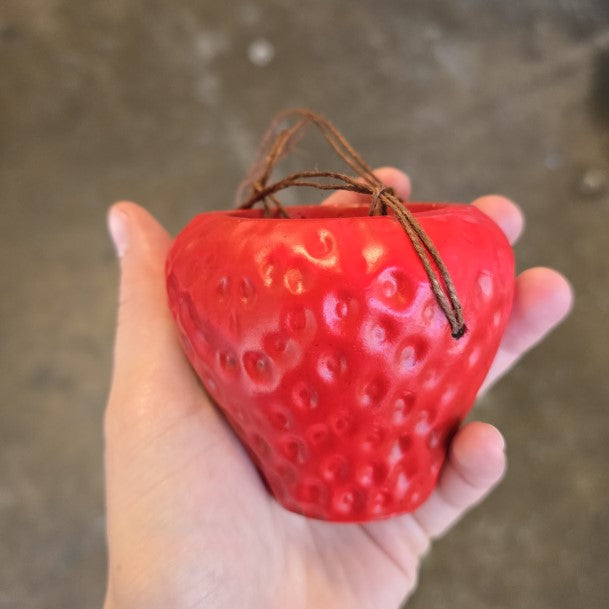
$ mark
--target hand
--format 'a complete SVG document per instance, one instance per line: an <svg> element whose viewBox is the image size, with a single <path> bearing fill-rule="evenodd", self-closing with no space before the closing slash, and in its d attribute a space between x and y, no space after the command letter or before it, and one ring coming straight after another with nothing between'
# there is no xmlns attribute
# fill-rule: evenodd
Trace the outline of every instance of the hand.
<svg viewBox="0 0 609 609"><path fill-rule="evenodd" d="M480 501L502 477L505 467L504 444L501 434L489 424L469 423L455 437L438 486L425 504L412 514L361 525L340 525L308 519L283 509L269 495L241 445L206 396L183 355L166 302L163 264L172 239L145 210L131 203L119 203L110 210L109 224L121 261L120 303L113 381L105 418L107 515L109 558L108 586L105 609L284 608L396 608L415 588L419 561L433 539L447 531L465 512ZM565 279L551 269L537 268L526 271L517 278L514 308L510 323L485 385L495 381L567 314L571 304L571 290ZM473 203L495 220L513 243L523 228L522 214L514 204L496 195L478 199ZM382 169L376 174L406 200L411 186L406 175L393 169ZM329 200L339 204L355 200L358 195L338 191Z"/></svg>

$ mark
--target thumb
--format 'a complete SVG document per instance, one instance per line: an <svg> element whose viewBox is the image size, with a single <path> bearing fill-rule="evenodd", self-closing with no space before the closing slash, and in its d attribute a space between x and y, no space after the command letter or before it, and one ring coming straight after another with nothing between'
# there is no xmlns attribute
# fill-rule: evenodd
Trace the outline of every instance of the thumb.
<svg viewBox="0 0 609 609"><path fill-rule="evenodd" d="M118 321L115 344L113 376L110 405L117 401L121 403L121 408L128 408L135 395L141 395L142 391L150 393L154 388L183 383L190 386L194 381L178 343L173 321L168 307L165 286L165 260L171 241L169 234L147 211L134 203L120 202L111 207L108 214L108 226L120 263L121 270ZM172 379L173 383L163 384L163 378Z"/></svg>
<svg viewBox="0 0 609 609"><path fill-rule="evenodd" d="M149 509L151 497L156 502L146 517L154 518L169 513L173 506L189 504L193 484L205 479L215 463L232 457L241 462L245 456L201 388L183 353L169 308L165 285L165 261L172 239L155 219L142 208L132 203L122 202L114 205L108 212L108 227L120 261L120 292L112 384L104 419L106 486L110 537L117 543L119 526L137 525L125 515L125 506L132 507L134 497L147 496L141 507ZM181 488L178 500L172 492L167 493L170 480ZM123 531L121 544L128 543L130 531ZM210 469L199 468L203 453ZM187 469L194 479L185 474ZM138 526L145 520L141 517Z"/></svg>

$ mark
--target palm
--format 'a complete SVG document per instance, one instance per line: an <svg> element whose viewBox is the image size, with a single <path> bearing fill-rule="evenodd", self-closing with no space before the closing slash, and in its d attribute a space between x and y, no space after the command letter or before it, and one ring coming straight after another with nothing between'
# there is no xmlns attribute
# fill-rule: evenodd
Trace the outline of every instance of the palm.
<svg viewBox="0 0 609 609"><path fill-rule="evenodd" d="M164 301L163 264L170 241L166 233L142 210L131 205L123 207L134 227L131 237L132 252L123 257L123 295L115 360L115 375L106 418L106 461L110 568L107 607L325 607L395 607L414 588L419 559L433 537L445 531L466 509L480 500L503 473L503 454L500 436L490 425L470 424L457 435L439 485L427 502L412 515L361 525L340 525L303 518L280 507L269 495L243 449L196 381L179 347ZM563 278L548 270L538 268L520 276L513 318L487 382L492 382L567 312L571 296ZM399 191L402 173L382 177ZM506 233L519 233L503 217ZM501 224L499 211L485 209ZM545 306L544 317L535 312Z"/></svg>
<svg viewBox="0 0 609 609"><path fill-rule="evenodd" d="M143 584L153 580L158 582L165 598L160 598L156 588L151 599L144 588L139 591L141 606L204 606L210 585L210 573L215 572L211 583L218 585L217 593L226 597L223 606L278 607L359 607L396 606L413 584L419 555L426 549L428 539L412 516L364 525L339 525L307 519L282 508L269 496L252 464L221 418L209 404L202 390L195 386L190 396L176 395L168 402L181 407L168 412L156 439L139 438L129 460L119 457L123 464L120 475L136 500L127 507L129 537L117 543L139 548L138 557L145 556L150 560ZM381 534L400 540L404 550L398 562L374 537ZM258 589L259 599L253 600L252 594L262 580L275 582L271 589ZM123 565L121 577L139 581L127 564ZM167 578L167 560L180 578ZM139 476L144 461L151 476ZM239 586L226 586L225 582L239 582ZM171 459L167 458L167 446L171 446ZM132 566L139 571L142 562Z"/></svg>

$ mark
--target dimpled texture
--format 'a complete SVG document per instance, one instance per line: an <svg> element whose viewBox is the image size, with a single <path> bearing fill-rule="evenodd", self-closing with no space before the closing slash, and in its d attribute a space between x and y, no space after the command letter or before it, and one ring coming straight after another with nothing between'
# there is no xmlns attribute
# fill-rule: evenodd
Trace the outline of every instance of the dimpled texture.
<svg viewBox="0 0 609 609"><path fill-rule="evenodd" d="M286 508L314 518L357 523L412 511L430 495L444 461L451 438L468 412L496 352L510 313L514 283L513 252L501 230L475 207L455 204L411 204L407 205L436 246L449 271L461 303L468 331L461 339L453 339L447 321L432 292L423 267L401 225L394 216L367 216L367 207L339 208L314 206L290 208L291 219L264 218L259 210L208 213L197 216L175 240L167 260L168 299L187 357L209 393L244 444L275 498Z"/></svg>

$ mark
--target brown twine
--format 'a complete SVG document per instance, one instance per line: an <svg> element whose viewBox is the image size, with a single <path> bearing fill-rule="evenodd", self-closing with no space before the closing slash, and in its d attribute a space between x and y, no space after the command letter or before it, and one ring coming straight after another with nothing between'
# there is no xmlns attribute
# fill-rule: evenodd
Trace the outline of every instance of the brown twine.
<svg viewBox="0 0 609 609"><path fill-rule="evenodd" d="M307 109L292 109L277 115L264 136L256 160L238 191L236 200L241 202L247 189L250 195L238 206L242 209L248 209L261 201L265 216L276 215L289 219L288 212L275 195L279 191L292 187L308 187L323 190L344 190L372 196L368 215L387 215L389 209L393 212L407 234L426 272L432 290L451 327L452 336L457 339L463 336L466 331L462 309L454 285L446 267L433 243L416 219L391 188L383 184L374 174L370 167L329 120ZM273 183L269 183L272 172L279 160L293 148L309 124L314 125L336 152L359 177L355 178L343 173L331 171L304 171L293 173ZM290 126L283 126L293 119L298 119Z"/></svg>

